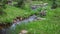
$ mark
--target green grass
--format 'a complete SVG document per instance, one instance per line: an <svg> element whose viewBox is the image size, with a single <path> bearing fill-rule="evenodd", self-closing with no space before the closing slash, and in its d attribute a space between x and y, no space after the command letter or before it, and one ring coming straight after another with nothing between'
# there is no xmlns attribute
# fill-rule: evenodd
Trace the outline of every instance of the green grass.
<svg viewBox="0 0 60 34"><path fill-rule="evenodd" d="M0 16L0 23L9 23L13 21L13 19L14 19L19 16L24 17L22 18L26 17L25 18L30 16L31 15L35 14L33 13L38 13L38 11L31 10L29 3L26 3L24 8L22 9L17 7L6 5L7 8L4 10L6 14L5 14L2 16ZM36 3L38 3L37 1ZM14 4L14 3L13 2L13 4Z"/></svg>
<svg viewBox="0 0 60 34"><path fill-rule="evenodd" d="M11 6L7 6L6 11L5 9L6 15L0 16L0 22L8 22L12 20L16 17L20 15L22 13L20 12L24 10L22 10Z"/></svg>
<svg viewBox="0 0 60 34"><path fill-rule="evenodd" d="M12 6L6 6L8 7L4 10L6 13L6 14L2 16L0 16L0 22L5 23L5 22L9 23L13 21L12 20L19 16L24 17L28 17L32 14L34 14L34 11L32 11L29 9L24 9L26 10Z"/></svg>
<svg viewBox="0 0 60 34"><path fill-rule="evenodd" d="M47 16L45 18L47 19L45 20L41 21L43 20L39 20L31 22L30 22L26 24L17 25L16 29L13 33L12 31L12 34L19 34L20 31L25 29L26 30L28 31L28 34L34 34L35 31L35 34L60 34L60 8L57 8L53 10L49 8L52 6L49 4L49 6L47 8Z"/></svg>
<svg viewBox="0 0 60 34"><path fill-rule="evenodd" d="M14 19L19 16L27 18L25 17L30 17L28 16L35 14L33 13L38 13L38 9L34 11L33 9L32 11L29 3L26 3L24 8L22 9L17 7L6 5L7 8L4 10L6 14L5 14L2 16L0 16L0 23L9 23L13 21L13 19ZM41 3L41 1L37 2L35 1L33 2L32 3L32 4L37 4ZM14 1L13 4L15 3ZM37 3L35 3L35 2L36 2ZM39 8L39 10L40 10L40 9Z"/></svg>
<svg viewBox="0 0 60 34"><path fill-rule="evenodd" d="M47 14L46 18L45 16L46 20L41 21L43 20L39 20L27 23L27 24L28 25L24 24L19 25L21 26L17 25L15 33L16 31L16 34L18 34L21 30L25 30L24 29L28 31L28 34L34 34L35 31L35 34L60 34L60 8L57 8L53 10L51 9L46 10L48 11Z"/></svg>
<svg viewBox="0 0 60 34"><path fill-rule="evenodd" d="M21 30L26 29L28 32L28 34L34 34L35 31L35 34L60 34L60 8L57 8L53 10L49 8L51 7L49 6L48 5L47 12L47 16L44 17L47 19L42 21L42 20L33 21L26 24L17 25L16 29L13 33L11 30L11 34L18 34ZM21 9L13 6L7 6L7 9L4 11L8 14L1 16L0 17L0 22L4 22L2 23L6 22L10 22L15 18L18 16L25 17L31 16L30 15L35 13L33 10L32 12L27 4L25 7L25 9ZM29 8L29 9L28 10L28 8Z"/></svg>

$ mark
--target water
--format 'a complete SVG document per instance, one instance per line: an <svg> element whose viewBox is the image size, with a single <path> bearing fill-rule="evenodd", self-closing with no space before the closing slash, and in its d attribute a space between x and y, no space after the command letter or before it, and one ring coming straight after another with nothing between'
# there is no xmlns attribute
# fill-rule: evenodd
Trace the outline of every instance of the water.
<svg viewBox="0 0 60 34"><path fill-rule="evenodd" d="M10 31L15 32L16 27L17 25L21 25L22 23L26 24L35 20L38 18L36 15L33 15L31 16L27 19L25 19L16 23L12 24L11 27L7 28L5 28L1 30L0 31L1 34L10 34Z"/></svg>
<svg viewBox="0 0 60 34"><path fill-rule="evenodd" d="M0 30L0 34L10 34L10 31L15 32L16 26L17 25L21 25L22 23L26 24L35 20L37 20L38 17L35 15L30 16L28 19L25 19L16 23L12 24L11 27L2 29ZM41 19L42 19L42 18L41 17Z"/></svg>
<svg viewBox="0 0 60 34"><path fill-rule="evenodd" d="M16 25L19 25L23 23L28 23L36 19L38 17L35 15L30 16L29 18L22 21L20 21L16 23L15 23L11 26L12 27L10 28L15 30Z"/></svg>
<svg viewBox="0 0 60 34"><path fill-rule="evenodd" d="M28 19L25 19L16 23L12 24L10 28L6 30L5 28L6 33L5 31L6 34L10 34L10 30L11 32L15 32L15 31L17 25L21 25L22 23L26 24L36 19L38 17L35 15L30 16ZM2 30L3 32L4 34L4 30ZM13 33L15 34L17 33Z"/></svg>

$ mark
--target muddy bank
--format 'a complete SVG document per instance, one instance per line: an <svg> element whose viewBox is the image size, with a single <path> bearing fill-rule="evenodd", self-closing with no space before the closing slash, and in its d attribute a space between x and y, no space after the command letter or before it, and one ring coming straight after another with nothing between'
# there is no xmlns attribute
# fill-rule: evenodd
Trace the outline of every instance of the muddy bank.
<svg viewBox="0 0 60 34"><path fill-rule="evenodd" d="M44 19L46 18L41 18L35 15L31 15L31 16L25 19L18 21L14 23L10 23L4 24L0 24L0 33L3 34L10 34L10 31L13 31L14 32L16 28L17 25L21 25L22 23L26 24L35 20L39 20Z"/></svg>
<svg viewBox="0 0 60 34"><path fill-rule="evenodd" d="M45 20L45 18L42 18L35 15L30 16L28 19L21 20L23 21L18 21L11 26L11 29L15 29L16 25L21 25L22 23L26 24L33 21L38 20Z"/></svg>
<svg viewBox="0 0 60 34"><path fill-rule="evenodd" d="M0 23L0 34L8 34L8 30L9 30L11 25L13 24L11 23Z"/></svg>

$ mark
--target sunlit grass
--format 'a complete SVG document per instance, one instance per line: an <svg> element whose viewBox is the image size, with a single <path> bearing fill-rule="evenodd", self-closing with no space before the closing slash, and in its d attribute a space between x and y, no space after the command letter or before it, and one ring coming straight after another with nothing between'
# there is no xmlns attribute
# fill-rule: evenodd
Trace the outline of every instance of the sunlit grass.
<svg viewBox="0 0 60 34"><path fill-rule="evenodd" d="M60 34L59 30L60 32L60 26L59 28L60 24L60 18L59 20L60 16L59 17L60 13L59 9L60 9L60 8L55 8L57 9L52 10L51 8L51 10L47 10L48 12L47 13L46 20L41 21L43 20L39 20L27 23L27 26L26 24L22 24L19 26L18 24L16 28L16 34L18 30L18 34L21 30L25 30L23 29L28 30L28 34L34 34L35 31L35 34Z"/></svg>
<svg viewBox="0 0 60 34"><path fill-rule="evenodd" d="M45 16L46 20L39 20L30 22L26 24L22 23L24 24L18 25L17 26L14 32L11 31L11 34L18 34L21 30L25 30L24 29L28 31L28 34L35 34L33 33L38 34L60 34L60 8L57 8L53 10L52 8L51 10L49 5L47 8L47 15ZM3 16L0 16L0 22L10 22L15 18L18 16L25 17L31 16L29 15L36 13L32 10L27 9L30 7L28 6L27 5L25 9L21 9L13 6L7 6L7 9L5 11L7 14Z"/></svg>
<svg viewBox="0 0 60 34"><path fill-rule="evenodd" d="M24 9L26 10L12 6L6 6L8 7L4 10L6 13L6 14L2 16L0 16L0 22L4 22L2 23L9 22L7 23L12 22L12 20L19 16L24 17L28 17L32 14L34 14L34 12L29 9Z"/></svg>

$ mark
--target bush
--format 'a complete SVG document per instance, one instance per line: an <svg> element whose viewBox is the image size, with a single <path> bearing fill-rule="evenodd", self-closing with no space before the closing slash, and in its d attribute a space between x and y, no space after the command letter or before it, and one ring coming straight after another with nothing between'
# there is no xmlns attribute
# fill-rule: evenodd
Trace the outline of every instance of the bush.
<svg viewBox="0 0 60 34"><path fill-rule="evenodd" d="M6 9L5 5L4 4L0 4L0 15L3 15L5 13L4 10L5 9Z"/></svg>
<svg viewBox="0 0 60 34"><path fill-rule="evenodd" d="M17 7L22 7L23 3L24 3L23 0L20 0L19 2L18 0Z"/></svg>

